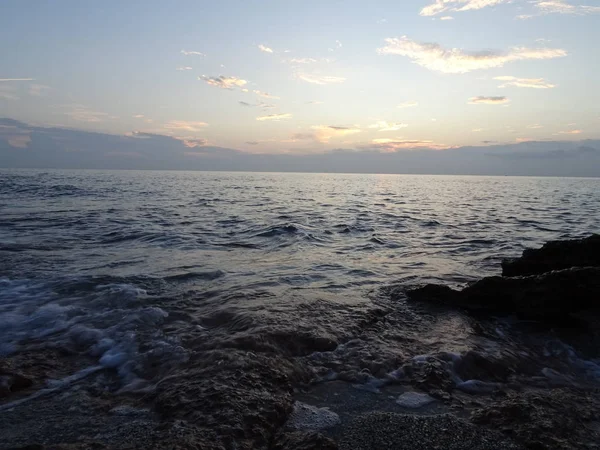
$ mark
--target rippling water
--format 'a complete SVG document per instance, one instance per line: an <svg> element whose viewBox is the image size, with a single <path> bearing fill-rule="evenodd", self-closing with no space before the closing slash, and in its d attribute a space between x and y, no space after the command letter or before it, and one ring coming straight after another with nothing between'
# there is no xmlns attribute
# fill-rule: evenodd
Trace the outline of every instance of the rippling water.
<svg viewBox="0 0 600 450"><path fill-rule="evenodd" d="M581 237L600 230L600 179L375 175L116 171L0 170L0 353L9 354L32 342L81 348L104 365L118 368L128 383L137 383L145 366L167 354L174 365L190 356L182 338L193 327L205 329L236 317L214 319L223 308L246 308L257 314L264 312L272 323L288 324L299 318L297 306L316 299L326 299L328 305L359 306L392 283L421 283L435 281L458 284L499 271L499 260L551 239ZM461 322L449 317L443 328L449 343L460 340ZM422 339L444 347L438 336L423 333Z"/></svg>

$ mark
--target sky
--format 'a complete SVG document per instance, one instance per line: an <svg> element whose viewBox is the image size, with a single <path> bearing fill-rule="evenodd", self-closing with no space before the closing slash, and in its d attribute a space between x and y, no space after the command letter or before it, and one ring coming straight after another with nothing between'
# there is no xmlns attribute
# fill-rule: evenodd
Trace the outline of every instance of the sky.
<svg viewBox="0 0 600 450"><path fill-rule="evenodd" d="M363 155L418 150L445 151L465 147L509 146L527 142L581 142L588 146L600 138L600 91L597 80L600 67L597 44L600 40L600 0L488 0L328 1L234 1L224 2L139 0L90 2L75 1L3 0L0 9L0 38L4 44L0 61L0 118L18 120L0 125L0 141L5 141L4 151L23 151L0 160L28 161L25 151L34 147L31 134L46 129L91 132L147 142L149 137L162 136L180 144L181 153L192 159L198 154L233 151L262 155L315 155L343 149ZM123 150L131 160L140 151ZM85 151L86 142L78 141L78 151ZM53 131L54 144L61 144Z"/></svg>

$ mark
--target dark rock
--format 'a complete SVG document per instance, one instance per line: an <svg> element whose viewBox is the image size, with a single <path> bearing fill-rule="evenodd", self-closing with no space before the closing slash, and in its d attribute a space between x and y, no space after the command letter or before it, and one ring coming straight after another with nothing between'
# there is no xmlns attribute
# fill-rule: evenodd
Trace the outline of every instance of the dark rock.
<svg viewBox="0 0 600 450"><path fill-rule="evenodd" d="M407 292L408 297L413 300L428 301L443 305L463 308L473 312L500 313L515 314L521 317L567 325L572 325L581 322L583 311L597 317L600 307L600 268L589 267L587 268L575 268L550 272L542 275L522 277L488 277L471 284L461 291L457 291L443 287L434 287L430 285Z"/></svg>
<svg viewBox="0 0 600 450"><path fill-rule="evenodd" d="M0 366L0 398L7 397L13 393L22 390L29 388L33 385L33 381L28 377L10 370L8 367L4 367Z"/></svg>
<svg viewBox="0 0 600 450"><path fill-rule="evenodd" d="M501 402L474 411L471 418L474 423L490 425L494 428L503 432L524 444L529 448L540 449L575 449L594 448L600 440L600 427L598 427L599 407L597 396L587 392L568 389L556 389L546 391L519 393L510 393Z"/></svg>
<svg viewBox="0 0 600 450"><path fill-rule="evenodd" d="M319 433L314 432L310 433L304 432L295 432L291 433L282 433L277 436L274 443L270 449L275 450L337 450L338 448L337 444L332 440Z"/></svg>
<svg viewBox="0 0 600 450"><path fill-rule="evenodd" d="M584 239L551 241L545 244L539 249L529 249L525 250L520 258L509 260L502 261L502 275L508 277L540 274L555 270L560 270L573 267L600 267L600 235L593 235Z"/></svg>
<svg viewBox="0 0 600 450"><path fill-rule="evenodd" d="M485 356L475 351L469 351L460 358L455 365L455 370L458 376L464 380L502 381L507 381L509 376L515 372L512 367L518 363L517 361L510 361L505 358L501 360L496 360L489 356Z"/></svg>
<svg viewBox="0 0 600 450"><path fill-rule="evenodd" d="M410 415L381 412L374 412L359 416L345 429L339 443L340 449L345 450L410 450L429 450L433 449L456 450L478 449L483 450L522 449L509 438L496 431L478 427L469 422L447 414L433 415Z"/></svg>

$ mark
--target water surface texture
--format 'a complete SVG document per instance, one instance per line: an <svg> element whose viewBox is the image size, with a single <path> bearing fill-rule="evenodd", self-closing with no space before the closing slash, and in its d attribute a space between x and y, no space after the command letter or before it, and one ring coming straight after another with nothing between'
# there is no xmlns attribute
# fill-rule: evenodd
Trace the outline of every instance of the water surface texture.
<svg viewBox="0 0 600 450"><path fill-rule="evenodd" d="M213 337L236 332L247 317L231 312L245 310L275 326L287 327L303 319L302 306L318 299L326 302L319 314L325 317L330 311L339 328L361 314L359 308L391 284L437 282L458 285L482 276L498 273L500 258L519 255L524 248L538 246L549 239L582 237L598 231L600 220L600 179L496 177L124 171L0 170L0 353L11 354L31 345L63 347L84 352L104 366L117 368L126 385L135 386L148 377L144 372L160 363L168 369L189 357L189 347L182 343L193 330L204 330ZM429 350L461 350L463 322L450 314L433 332L425 319L411 318L405 332ZM306 316L320 309L311 307Z"/></svg>

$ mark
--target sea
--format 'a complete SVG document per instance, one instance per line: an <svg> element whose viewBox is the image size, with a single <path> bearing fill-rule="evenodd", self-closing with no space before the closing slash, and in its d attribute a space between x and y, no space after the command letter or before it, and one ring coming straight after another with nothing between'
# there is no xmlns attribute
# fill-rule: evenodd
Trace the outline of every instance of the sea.
<svg viewBox="0 0 600 450"><path fill-rule="evenodd" d="M600 178L576 178L214 172L168 171L22 170L0 169L0 357L31 351L59 350L82 358L73 373L64 373L68 382L97 369L109 369L116 374L108 389L115 393L153 390L158 382L203 355L202 349L246 345L253 351L282 352L282 357L297 357L317 381L344 378L366 385L391 373L409 359L442 352L459 355L471 349L492 353L502 348L518 353L522 340L506 338L510 319L497 325L497 336L483 338L473 331L468 318L459 313L431 314L396 294L404 287L436 282L457 288L484 276L500 274L501 259L519 256L524 249L538 247L548 240L585 237L600 230ZM557 371L584 368L582 376L599 375L597 360L585 359L566 344L558 344L546 335L526 349L531 356L538 349L540 358L563 354L563 359L545 363ZM382 310L394 312L395 322L373 328L365 319Z"/></svg>

